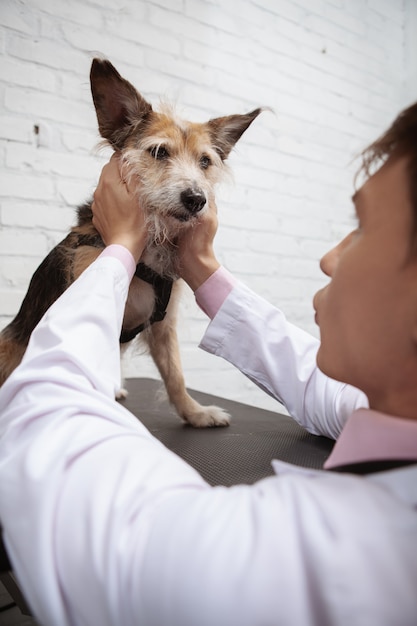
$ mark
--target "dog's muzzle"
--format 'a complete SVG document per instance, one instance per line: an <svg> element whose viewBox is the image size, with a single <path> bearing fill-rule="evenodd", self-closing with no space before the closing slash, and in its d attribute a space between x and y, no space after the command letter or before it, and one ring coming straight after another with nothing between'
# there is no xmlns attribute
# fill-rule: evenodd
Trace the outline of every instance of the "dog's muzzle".
<svg viewBox="0 0 417 626"><path fill-rule="evenodd" d="M206 196L201 190L197 189L188 188L181 193L180 198L182 203L184 207L190 215L195 215L203 209L206 203Z"/></svg>

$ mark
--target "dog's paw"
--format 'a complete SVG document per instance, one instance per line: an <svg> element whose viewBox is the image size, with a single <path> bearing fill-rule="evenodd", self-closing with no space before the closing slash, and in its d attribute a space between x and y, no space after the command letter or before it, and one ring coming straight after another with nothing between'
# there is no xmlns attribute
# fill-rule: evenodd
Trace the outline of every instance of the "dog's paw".
<svg viewBox="0 0 417 626"><path fill-rule="evenodd" d="M129 393L125 388L121 388L117 391L116 396L116 400L118 401L126 399L129 394Z"/></svg>
<svg viewBox="0 0 417 626"><path fill-rule="evenodd" d="M199 409L187 414L184 418L187 423L197 428L216 427L220 427L229 426L230 422L230 415L223 408L213 405L209 406L200 406Z"/></svg>

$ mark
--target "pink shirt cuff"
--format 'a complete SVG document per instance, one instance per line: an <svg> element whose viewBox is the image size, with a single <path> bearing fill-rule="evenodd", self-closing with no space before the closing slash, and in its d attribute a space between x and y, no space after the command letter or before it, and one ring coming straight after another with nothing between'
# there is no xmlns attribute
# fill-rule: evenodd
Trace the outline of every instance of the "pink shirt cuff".
<svg viewBox="0 0 417 626"><path fill-rule="evenodd" d="M195 291L195 295L197 303L202 310L212 319L213 319L232 290L237 283L237 279L231 274L225 268L221 266Z"/></svg>
<svg viewBox="0 0 417 626"><path fill-rule="evenodd" d="M130 280L132 280L136 270L136 265L135 260L133 256L128 249L121 245L117 244L113 244L106 247L103 251L100 256L103 257L109 256L118 259L122 263L126 270L128 274Z"/></svg>

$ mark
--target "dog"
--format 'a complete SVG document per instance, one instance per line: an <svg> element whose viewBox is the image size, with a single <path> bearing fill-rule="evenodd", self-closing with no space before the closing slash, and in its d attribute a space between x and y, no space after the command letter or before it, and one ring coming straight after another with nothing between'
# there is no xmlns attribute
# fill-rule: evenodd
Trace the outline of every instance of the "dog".
<svg viewBox="0 0 417 626"><path fill-rule="evenodd" d="M229 424L230 416L220 407L199 405L187 392L181 366L176 326L176 316L180 283L176 255L176 241L180 232L194 224L214 201L214 188L227 170L226 159L237 141L262 110L258 108L249 113L232 115L212 119L205 123L194 123L177 118L172 108L162 105L158 111L124 78L108 60L95 58L92 62L90 74L91 90L101 136L120 155L123 170L129 178L129 188L136 189L139 204L145 213L149 231L149 239L129 289L120 339L122 346L140 337L146 344L163 380L169 400L183 421L195 427L224 426ZM99 255L105 246L98 232L92 225L91 201L77 208L77 222L63 241L52 250L34 273L19 311L14 319L0 334L0 386L21 361L33 330L48 308Z"/></svg>

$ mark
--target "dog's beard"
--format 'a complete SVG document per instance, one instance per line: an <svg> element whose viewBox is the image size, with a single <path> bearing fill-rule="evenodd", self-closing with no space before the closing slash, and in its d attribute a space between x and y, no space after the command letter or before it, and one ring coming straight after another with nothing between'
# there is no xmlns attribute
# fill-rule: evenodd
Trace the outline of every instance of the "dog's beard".
<svg viewBox="0 0 417 626"><path fill-rule="evenodd" d="M153 211L147 213L146 220L146 225L149 236L148 240L150 244L159 245L168 244L175 245L175 241L179 233L193 221L191 214L188 220L184 214L184 219L180 219L177 214L173 214L161 215Z"/></svg>

